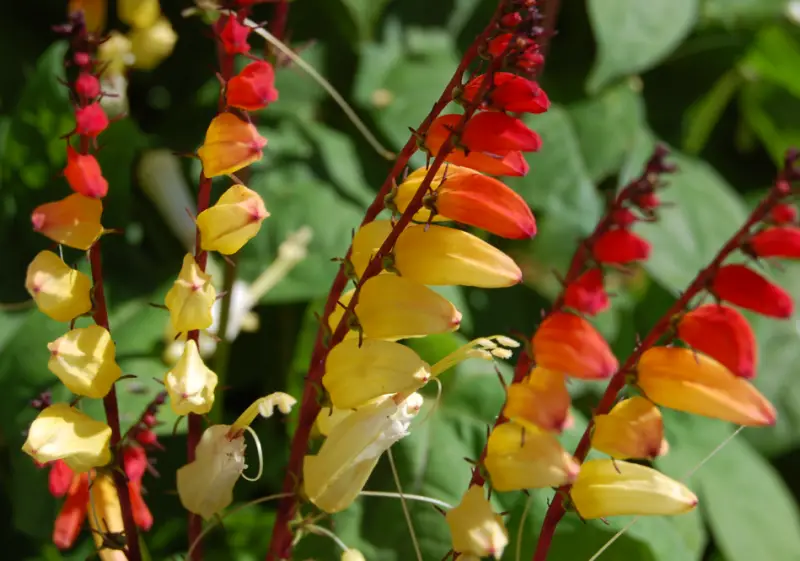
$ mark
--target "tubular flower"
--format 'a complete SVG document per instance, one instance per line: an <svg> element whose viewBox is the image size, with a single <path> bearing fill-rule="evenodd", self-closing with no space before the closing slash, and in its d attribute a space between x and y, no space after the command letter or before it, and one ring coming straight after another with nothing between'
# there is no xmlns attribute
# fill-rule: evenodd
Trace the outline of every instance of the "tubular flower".
<svg viewBox="0 0 800 561"><path fill-rule="evenodd" d="M59 460L52 464L49 476L51 494L56 497L60 497L66 495L66 499L55 521L52 538L54 545L61 550L69 549L76 541L87 514L87 508L89 501L89 490L88 473L74 474L70 468L63 461ZM54 488L53 484L56 478L60 479L58 488Z"/></svg>
<svg viewBox="0 0 800 561"><path fill-rule="evenodd" d="M487 108L515 113L521 113L525 112L537 114L546 112L551 104L545 93L536 82L508 72L495 72L493 76L493 86L489 90L487 97ZM462 95L464 101L471 103L474 99L480 88L486 75L478 75L471 79L464 87Z"/></svg>
<svg viewBox="0 0 800 561"><path fill-rule="evenodd" d="M390 272L396 272L406 279L427 285L457 285L487 288L509 287L522 281L522 274L515 262L507 255L481 239L467 232L442 226L418 224L406 227L396 241L392 255ZM389 220L379 220L362 226L356 233L352 243L353 249L350 258L358 275L362 275L370 260L376 253L392 230L393 226Z"/></svg>
<svg viewBox="0 0 800 561"><path fill-rule="evenodd" d="M109 125L109 119L99 102L94 102L84 106L75 109L76 127L76 133L94 138L107 129Z"/></svg>
<svg viewBox="0 0 800 561"><path fill-rule="evenodd" d="M753 331L744 316L735 309L723 305L707 304L690 311L681 317L677 325L677 336L693 348L717 360L734 374L743 378L751 379L756 375L757 345Z"/></svg>
<svg viewBox="0 0 800 561"><path fill-rule="evenodd" d="M609 298L603 286L603 273L601 269L590 269L582 274L578 279L568 285L565 289L564 300L564 304L580 313L590 315L594 315L607 309L610 304Z"/></svg>
<svg viewBox="0 0 800 561"><path fill-rule="evenodd" d="M284 414L288 414L297 400L286 394L279 391L257 400L241 415L233 425L212 425L205 430L197 446L195 460L177 470L177 488L180 500L185 509L206 519L210 518L230 504L233 498L233 488L247 466L244 461L246 446L244 439L244 432L258 415L268 418L272 416L276 407Z"/></svg>
<svg viewBox="0 0 800 561"><path fill-rule="evenodd" d="M574 314L563 312L555 312L545 319L532 338L533 353L537 365L578 378L591 380L608 378L618 369L618 362L605 340L588 321Z"/></svg>
<svg viewBox="0 0 800 561"><path fill-rule="evenodd" d="M556 487L573 482L578 473L580 467L575 461L562 447L552 434L533 427L524 427L514 422L509 422L496 427L489 436L487 452L484 464L490 475L493 489L501 492L535 488Z"/></svg>
<svg viewBox="0 0 800 561"><path fill-rule="evenodd" d="M192 413L202 415L211 411L214 401L214 393L218 380L217 375L205 365L200 355L195 341L190 339L185 345L182 356L171 370L165 375L164 384L168 392L172 409L178 415L185 415Z"/></svg>
<svg viewBox="0 0 800 561"><path fill-rule="evenodd" d="M320 436L328 436L335 426L347 417L353 413L354 409L339 409L335 407L322 407L315 421L314 428Z"/></svg>
<svg viewBox="0 0 800 561"><path fill-rule="evenodd" d="M62 460L76 473L88 472L91 468L107 465L112 459L109 443L112 429L106 424L93 419L67 404L62 403L52 405L43 410L32 423L22 450L40 463Z"/></svg>
<svg viewBox="0 0 800 561"><path fill-rule="evenodd" d="M544 58L542 54L538 52L538 46L535 41L529 39L524 37L515 37L511 32L497 36L488 43L488 52L494 57L505 55L512 66L522 71L531 72L540 66L544 62ZM510 41L514 40L516 43L510 50L508 47Z"/></svg>
<svg viewBox="0 0 800 561"><path fill-rule="evenodd" d="M650 400L665 407L748 426L762 426L775 424L777 414L770 402L745 380L734 375L720 363L705 355L684 348L655 347L646 351L640 359L636 384Z"/></svg>
<svg viewBox="0 0 800 561"><path fill-rule="evenodd" d="M511 384L507 389L508 393L503 415L507 418L523 426L533 426L548 432L560 432L571 424L570 406L571 402L564 374L537 366L531 372L528 377L520 383Z"/></svg>
<svg viewBox="0 0 800 561"><path fill-rule="evenodd" d="M238 252L245 244L257 234L264 219L269 216L262 199L256 192L242 185L237 184L229 188L219 199L216 204L200 213L197 218L197 226L200 231L201 248L206 251L216 251L223 254L228 255Z"/></svg>
<svg viewBox="0 0 800 561"><path fill-rule="evenodd" d="M47 345L50 355L48 367L70 391L78 395L99 399L104 397L121 375L121 370L115 359L115 345L108 330L98 325L92 325L85 328L73 329L63 336Z"/></svg>
<svg viewBox="0 0 800 561"><path fill-rule="evenodd" d="M127 557L123 550L124 542L117 544L112 538L110 542L104 537L110 535L121 535L124 531L124 527L119 499L115 485L111 475L107 473L100 473L93 479L90 489L90 506L88 516L89 523L98 552L98 556L101 561L125 561Z"/></svg>
<svg viewBox="0 0 800 561"><path fill-rule="evenodd" d="M383 398L358 409L334 426L316 455L308 455L304 458L303 471L304 491L309 500L322 510L329 513L338 512L348 507L360 493L383 452L408 434L410 422L420 410L423 400L419 394L414 393L404 399L401 395Z"/></svg>
<svg viewBox="0 0 800 561"><path fill-rule="evenodd" d="M43 204L34 209L31 218L34 231L41 233L57 243L85 251L90 248L103 232L103 228L100 222L102 211L102 203L98 200L74 193L61 200Z"/></svg>
<svg viewBox="0 0 800 561"><path fill-rule="evenodd" d="M257 129L252 124L242 120L230 113L222 113L213 119L206 133L204 144L198 151L198 155L203 165L203 174L210 178L222 175L231 174L259 160L262 156L262 149L267 145L267 140L258 134Z"/></svg>
<svg viewBox="0 0 800 561"><path fill-rule="evenodd" d="M131 43L131 53L134 58L132 67L143 70L151 70L156 67L173 52L178 37L167 17L160 17L153 25L132 30L129 35Z"/></svg>
<svg viewBox="0 0 800 561"><path fill-rule="evenodd" d="M274 84L274 70L271 64L260 59L247 65L240 73L229 80L226 87L226 100L229 106L249 111L256 111L264 108L270 103L277 101L278 97L278 92Z"/></svg>
<svg viewBox="0 0 800 561"><path fill-rule="evenodd" d="M431 209L434 210L433 222L450 220L482 229L501 237L512 239L528 239L536 235L536 224L532 212L522 197L497 179L479 173L471 169L453 164L449 164L439 168L430 185L430 192L426 206L415 214L414 219L421 222L428 222L431 218ZM397 187L394 202L399 212L404 212L428 172L428 168L422 167L413 172Z"/></svg>
<svg viewBox="0 0 800 561"><path fill-rule="evenodd" d="M102 176L102 171L95 157L89 154L81 154L68 145L67 148L67 163L64 173L66 179L73 191L90 198L103 198L107 194L108 188L108 181Z"/></svg>
<svg viewBox="0 0 800 561"><path fill-rule="evenodd" d="M793 224L797 222L798 215L798 211L795 205L784 203L773 206L770 215L771 221L779 225Z"/></svg>
<svg viewBox="0 0 800 561"><path fill-rule="evenodd" d="M570 498L582 519L591 519L624 515L674 515L686 513L694 509L698 502L697 498L687 487L651 468L631 463L607 459L605 460L590 460L583 464L577 478L570 491Z"/></svg>
<svg viewBox="0 0 800 561"><path fill-rule="evenodd" d="M522 151L535 151L540 148L541 140L537 134L529 129L519 120L498 112L481 112L472 117L465 126L457 145L447 156L446 161L492 175L525 176L529 168L522 155ZM457 114L438 116L431 125L425 137L425 148L434 155L438 152L460 120L462 116Z"/></svg>
<svg viewBox="0 0 800 561"><path fill-rule="evenodd" d="M774 257L777 258L796 259L800 258L800 228L793 226L780 226L769 228L757 233L749 242L749 247L756 256L766 258Z"/></svg>
<svg viewBox="0 0 800 561"><path fill-rule="evenodd" d="M407 279L393 275L384 274L370 278L363 285L358 302L355 308L355 314L364 337L388 340L397 340L455 331L459 328L462 315L447 299L425 286ZM329 316L329 325L334 331L345 312L339 307ZM342 295L341 301L344 306L348 305L353 292Z"/></svg>
<svg viewBox="0 0 800 561"><path fill-rule="evenodd" d="M81 272L71 268L54 253L43 249L33 260L28 267L25 284L26 289L34 300L39 310L56 321L67 322L87 313L92 309L91 292L92 283L88 276Z"/></svg>
<svg viewBox="0 0 800 561"><path fill-rule="evenodd" d="M247 41L250 32L250 28L241 22L233 15L228 15L224 25L220 34L220 39L226 54L231 55L248 53L251 48Z"/></svg>
<svg viewBox="0 0 800 561"><path fill-rule="evenodd" d="M653 459L658 456L666 454L668 450L668 444L664 437L663 419L659 410L653 403L642 397L636 396L624 400L615 405L608 414L595 416L594 420L595 424L591 442L594 448L616 459Z"/></svg>
<svg viewBox="0 0 800 561"><path fill-rule="evenodd" d="M606 264L616 264L621 265L648 259L651 247L647 241L626 229L613 229L603 234L597 239L592 249L593 255L598 262Z"/></svg>
<svg viewBox="0 0 800 561"><path fill-rule="evenodd" d="M763 315L783 319L791 317L793 310L793 302L791 296L781 288L745 266L738 264L732 264L721 267L716 273L712 281L710 290L720 299Z"/></svg>
<svg viewBox="0 0 800 561"><path fill-rule="evenodd" d="M135 28L146 28L151 26L156 23L161 14L160 4L159 0L117 0L117 11L119 19L123 22Z"/></svg>
<svg viewBox="0 0 800 561"><path fill-rule="evenodd" d="M187 254L184 258L182 267L177 279L165 297L165 304L169 311L173 328L179 333L208 328L213 324L212 307L216 298L216 292L211 282L211 277L200 269L192 254Z"/></svg>
<svg viewBox="0 0 800 561"><path fill-rule="evenodd" d="M494 512L490 503L485 497L482 486L473 485L466 492L457 506L447 512L445 516L450 531L454 551L461 555L468 555L480 558L490 556L496 559L500 559L508 542L508 533L505 527L502 517Z"/></svg>

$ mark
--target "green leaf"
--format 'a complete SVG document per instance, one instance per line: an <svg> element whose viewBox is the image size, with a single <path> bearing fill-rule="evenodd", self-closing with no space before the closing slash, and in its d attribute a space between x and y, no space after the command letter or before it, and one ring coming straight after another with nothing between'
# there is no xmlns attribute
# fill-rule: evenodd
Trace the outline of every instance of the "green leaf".
<svg viewBox="0 0 800 561"><path fill-rule="evenodd" d="M374 30L383 12L388 4L392 0L340 0L344 5L358 32L360 41L370 40L374 34Z"/></svg>
<svg viewBox="0 0 800 561"><path fill-rule="evenodd" d="M786 0L705 0L702 4L702 15L704 19L731 25L735 24L739 25L754 26L759 25L763 20L774 18L783 14L787 6Z"/></svg>
<svg viewBox="0 0 800 561"><path fill-rule="evenodd" d="M304 71L293 65L288 68L277 70L275 78L275 86L279 92L279 100L263 111L264 114L287 115L312 120L317 110L317 106L328 93ZM325 59L325 44L316 42L303 49L300 54L301 58L315 69L321 76L326 76Z"/></svg>
<svg viewBox="0 0 800 561"><path fill-rule="evenodd" d="M97 154L98 161L109 184L109 196L104 200L103 219L103 224L110 228L124 226L129 222L132 205L132 185L135 174L134 163L137 156L147 145L147 140L144 134L133 119L127 118L112 123L100 138L102 149Z"/></svg>
<svg viewBox="0 0 800 561"><path fill-rule="evenodd" d="M708 92L690 107L684 117L684 128L683 149L692 156L700 153L705 146L714 128L720 119L723 112L743 83L743 77L738 70L734 69L729 71L719 78Z"/></svg>
<svg viewBox="0 0 800 561"><path fill-rule="evenodd" d="M740 105L743 116L747 124L768 151L776 165L782 165L785 152L789 148L800 145L800 101L786 90L767 82L747 82L742 90Z"/></svg>
<svg viewBox="0 0 800 561"><path fill-rule="evenodd" d="M651 0L647 2L636 0L589 0L588 5L589 16L598 47L598 56L587 84L588 91L597 91L611 80L618 77L638 73L653 67L671 53L690 32L696 20L698 0Z"/></svg>
<svg viewBox="0 0 800 561"><path fill-rule="evenodd" d="M742 72L746 75L751 77L754 72L758 78L770 81L787 89L796 97L800 98L800 78L795 70L800 66L800 45L788 31L782 27L776 26L771 26L759 32L753 45L742 62Z"/></svg>

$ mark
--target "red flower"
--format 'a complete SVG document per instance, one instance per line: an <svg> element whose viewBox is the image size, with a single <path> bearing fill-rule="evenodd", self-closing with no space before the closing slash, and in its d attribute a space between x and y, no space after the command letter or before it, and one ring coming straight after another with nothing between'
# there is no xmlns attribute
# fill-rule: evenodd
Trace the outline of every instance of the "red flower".
<svg viewBox="0 0 800 561"><path fill-rule="evenodd" d="M505 53L511 39L517 43L509 49L507 58L512 64L516 68L523 71L529 72L540 66L544 62L544 58L538 51L538 47L535 42L523 36L514 36L511 32L498 36L490 41L488 45L488 51L494 57L500 56Z"/></svg>
<svg viewBox="0 0 800 561"><path fill-rule="evenodd" d="M494 86L488 91L488 107L502 111L516 112L543 113L549 108L550 102L546 94L536 82L508 72L496 72L493 77ZM472 102L484 80L485 75L478 75L469 81L464 88L462 95L465 101Z"/></svg>
<svg viewBox="0 0 800 561"><path fill-rule="evenodd" d="M749 379L754 377L757 358L757 347L754 334L748 322L741 313L730 307L714 304L705 304L687 313L680 319L677 328L678 337L693 348L715 359L726 367L734 374L740 377Z"/></svg>
<svg viewBox="0 0 800 561"><path fill-rule="evenodd" d="M102 198L107 194L108 188L108 182L103 176L99 164L94 156L87 154L80 154L68 145L67 148L67 164L64 170L65 177L73 191L87 197L96 198Z"/></svg>
<svg viewBox="0 0 800 561"><path fill-rule="evenodd" d="M75 82L75 91L81 99L88 100L93 99L99 96L101 91L100 83L96 76L87 72L81 72Z"/></svg>
<svg viewBox="0 0 800 561"><path fill-rule="evenodd" d="M591 269L582 274L580 277L566 287L565 292L564 301L565 305L581 313L589 315L594 315L608 308L610 303L608 295L604 289L603 284L603 272L599 269Z"/></svg>
<svg viewBox="0 0 800 561"><path fill-rule="evenodd" d="M605 340L588 321L576 315L565 312L555 312L543 321L533 337L532 344L534 359L537 366L578 378L594 380L608 378L618 369L618 362Z"/></svg>
<svg viewBox="0 0 800 561"><path fill-rule="evenodd" d="M791 296L781 288L740 263L722 266L718 271L711 282L710 291L720 299L761 314L767 316L779 318L790 318L793 312L793 302Z"/></svg>
<svg viewBox="0 0 800 561"><path fill-rule="evenodd" d="M613 229L603 234L597 239L592 249L594 257L598 262L608 264L625 264L645 260L649 257L651 248L650 243L626 229Z"/></svg>
<svg viewBox="0 0 800 561"><path fill-rule="evenodd" d="M220 39L226 54L230 55L239 54L244 54L250 51L250 46L247 40L250 32L250 28L242 23L233 15L229 15L220 33Z"/></svg>
<svg viewBox="0 0 800 561"><path fill-rule="evenodd" d="M625 208L621 208L613 212L611 217L614 224L622 228L625 228L635 223L638 219L636 215L629 209Z"/></svg>
<svg viewBox="0 0 800 561"><path fill-rule="evenodd" d="M783 203L775 206L770 213L772 221L777 224L792 224L797 222L798 214L797 207L791 204Z"/></svg>
<svg viewBox="0 0 800 561"><path fill-rule="evenodd" d="M76 122L76 133L87 136L94 138L104 131L109 126L109 120L102 107L97 101L86 106L77 108L75 112Z"/></svg>
<svg viewBox="0 0 800 561"><path fill-rule="evenodd" d="M55 497L62 497L67 493L72 483L73 475L72 471L63 460L58 460L52 463L48 478L49 482L49 492Z"/></svg>
<svg viewBox="0 0 800 561"><path fill-rule="evenodd" d="M274 71L272 65L264 61L259 60L249 64L236 76L229 80L226 91L226 98L228 105L248 111L253 111L265 108L270 103L278 100L278 92L274 86Z"/></svg>
<svg viewBox="0 0 800 561"><path fill-rule="evenodd" d="M800 257L800 228L793 226L778 226L763 230L755 235L750 241L749 246L755 255L766 258L771 257L795 259Z"/></svg>
<svg viewBox="0 0 800 561"><path fill-rule="evenodd" d="M638 207L644 210L649 210L651 211L659 207L661 203L659 197L655 193L651 192L650 193L646 193L639 196L635 199L635 202Z"/></svg>

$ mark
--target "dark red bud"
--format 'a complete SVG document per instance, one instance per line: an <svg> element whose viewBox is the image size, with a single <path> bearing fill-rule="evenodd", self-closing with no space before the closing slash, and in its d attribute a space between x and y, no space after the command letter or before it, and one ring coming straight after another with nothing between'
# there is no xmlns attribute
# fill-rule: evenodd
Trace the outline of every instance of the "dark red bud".
<svg viewBox="0 0 800 561"><path fill-rule="evenodd" d="M775 206L771 211L770 215L773 222L777 224L789 224L797 222L798 214L797 207L791 204L782 203Z"/></svg>
<svg viewBox="0 0 800 561"><path fill-rule="evenodd" d="M613 212L612 217L612 222L622 228L625 228L635 223L638 219L636 215L629 209L625 208L621 208Z"/></svg>
<svg viewBox="0 0 800 561"><path fill-rule="evenodd" d="M100 83L97 77L87 72L82 72L75 81L75 91L82 99L89 100L93 99L99 96L101 91Z"/></svg>

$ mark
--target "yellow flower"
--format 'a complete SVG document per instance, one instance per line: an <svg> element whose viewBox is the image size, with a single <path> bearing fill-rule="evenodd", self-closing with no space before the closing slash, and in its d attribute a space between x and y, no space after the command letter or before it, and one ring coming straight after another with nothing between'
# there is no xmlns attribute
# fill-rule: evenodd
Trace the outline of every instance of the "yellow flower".
<svg viewBox="0 0 800 561"><path fill-rule="evenodd" d="M425 286L402 277L387 274L370 278L364 283L355 312L363 332L364 337L388 340L394 340L455 331L460 325L462 315L447 299ZM334 331L345 312L340 306L329 316L329 324ZM341 304L348 305L353 291L342 295Z"/></svg>
<svg viewBox="0 0 800 561"><path fill-rule="evenodd" d="M74 193L61 200L43 204L34 209L31 218L34 231L41 233L57 243L85 251L91 247L104 231L100 221L102 210L102 202L98 199L87 197Z"/></svg>
<svg viewBox="0 0 800 561"><path fill-rule="evenodd" d="M101 561L126 561L127 557L122 550L110 548L103 541L103 535L114 534L121 534L124 530L124 526L119 499L112 476L107 473L100 473L95 477L91 479L90 492L91 505L87 515L95 543L98 549L98 554Z"/></svg>
<svg viewBox="0 0 800 561"><path fill-rule="evenodd" d="M522 383L511 384L507 389L507 399L504 411L504 416L522 425L529 425L537 427L549 432L560 432L571 424L572 420L570 413L571 398L566 386L565 374L540 367L535 367Z"/></svg>
<svg viewBox="0 0 800 561"><path fill-rule="evenodd" d="M233 173L259 160L262 156L262 149L267 145L267 140L259 135L255 127L250 123L244 121L230 113L223 113L213 119L207 131L203 146L197 151L203 165L203 174L209 178Z"/></svg>
<svg viewBox="0 0 800 561"><path fill-rule="evenodd" d="M507 287L520 283L523 275L515 262L507 255L481 239L467 232L442 226L421 224L408 226L399 236L394 248L392 266L402 277L427 285L460 285L487 288ZM353 240L353 251L350 258L358 275L362 275L370 259L381 246L392 229L392 223L386 220L372 222L360 228Z"/></svg>
<svg viewBox="0 0 800 561"><path fill-rule="evenodd" d="M257 234L264 219L269 216L262 199L257 193L242 185L234 185L222 195L215 205L200 213L197 219L197 226L200 231L201 248L206 251L216 251L223 254L228 255L238 252L245 244Z"/></svg>
<svg viewBox="0 0 800 561"><path fill-rule="evenodd" d="M748 426L758 426L773 425L776 421L777 413L772 405L757 389L744 379L734 375L724 366L710 357L689 349L673 347L655 347L648 350L642 355L637 368L637 385L651 401L665 407Z"/></svg>
<svg viewBox="0 0 800 561"><path fill-rule="evenodd" d="M131 53L133 57L133 67L142 70L151 70L157 66L172 53L178 37L167 18L161 16L151 26L133 29L129 35L131 43Z"/></svg>
<svg viewBox="0 0 800 561"><path fill-rule="evenodd" d="M107 39L99 45L97 50L98 58L98 62L103 65L104 70L103 77L113 77L123 75L132 58L131 51L131 41L126 37L116 30L112 30L108 35Z"/></svg>
<svg viewBox="0 0 800 561"><path fill-rule="evenodd" d="M596 415L594 419L595 424L591 442L594 448L616 459L652 459L668 452L668 444L664 437L663 421L659 409L647 399L636 396L619 402L607 415Z"/></svg>
<svg viewBox="0 0 800 561"><path fill-rule="evenodd" d="M164 383L170 398L171 407L177 415L185 415L192 413L203 415L208 413L212 408L214 401L214 393L218 380L217 375L204 364L194 340L190 340L186 343L182 356L172 369L165 376Z"/></svg>
<svg viewBox="0 0 800 561"><path fill-rule="evenodd" d="M43 410L32 423L22 450L41 464L61 459L76 473L86 472L95 467L103 466L109 463L112 457L109 447L111 428L105 423L97 421L74 408L62 403L53 405Z"/></svg>
<svg viewBox="0 0 800 561"><path fill-rule="evenodd" d="M359 550L353 549L348 549L345 551L343 551L340 561L365 561L365 557L363 555Z"/></svg>
<svg viewBox="0 0 800 561"><path fill-rule="evenodd" d="M92 283L87 275L69 267L55 253L44 250L35 257L28 267L25 284L27 290L34 300L39 310L54 320L64 322L70 321L81 315L88 313L93 308L90 295Z"/></svg>
<svg viewBox="0 0 800 561"><path fill-rule="evenodd" d="M208 519L229 505L233 498L233 488L246 467L244 456L246 448L244 433L256 416L271 417L276 407L284 414L288 414L296 400L290 396L281 392L277 392L257 400L231 425L213 425L205 430L197 447L195 460L177 470L177 488L180 500L185 509Z"/></svg>
<svg viewBox="0 0 800 561"><path fill-rule="evenodd" d="M335 426L347 417L353 413L353 409L339 409L335 407L322 407L316 418L314 428L317 431L318 435L324 436L328 436Z"/></svg>
<svg viewBox="0 0 800 561"><path fill-rule="evenodd" d="M485 465L490 475L493 488L499 492L535 488L556 487L572 482L577 475L580 468L573 458L565 451L553 435L535 427L524 427L513 422L508 422L495 428L489 438Z"/></svg>
<svg viewBox="0 0 800 561"><path fill-rule="evenodd" d="M309 500L322 510L329 513L338 512L348 507L360 493L383 452L393 444L407 435L410 422L422 406L422 397L418 394L412 394L403 401L396 403L400 396L388 397L370 403L358 409L334 426L329 435L316 455L308 455L304 458L303 473L304 491Z"/></svg>
<svg viewBox="0 0 800 561"><path fill-rule="evenodd" d="M160 4L159 0L117 0L117 10L118 18L123 22L135 28L146 28L155 24L161 14Z"/></svg>
<svg viewBox="0 0 800 561"><path fill-rule="evenodd" d="M92 325L85 328L76 328L49 344L50 357L48 367L70 391L78 395L99 399L104 397L121 375L121 370L115 360L115 345L108 330L100 326Z"/></svg>
<svg viewBox="0 0 800 561"><path fill-rule="evenodd" d="M608 460L591 460L584 463L570 492L571 499L581 518L590 519L623 515L673 515L680 514L693 510L697 504L697 498L687 487L651 468L627 462Z"/></svg>
<svg viewBox="0 0 800 561"><path fill-rule="evenodd" d="M505 547L508 543L508 534L501 516L494 513L490 503L484 496L483 488L479 486L471 486L457 506L446 513L446 518L451 534L454 551L462 555L472 555L476 557L493 556L496 560L501 558Z"/></svg>
<svg viewBox="0 0 800 561"><path fill-rule="evenodd" d="M203 272L197 264L192 254L187 254L184 258L182 267L178 277L165 298L165 304L169 311L173 328L178 332L186 332L194 330L206 329L213 324L212 308L216 297L216 292L212 284L210 275Z"/></svg>

